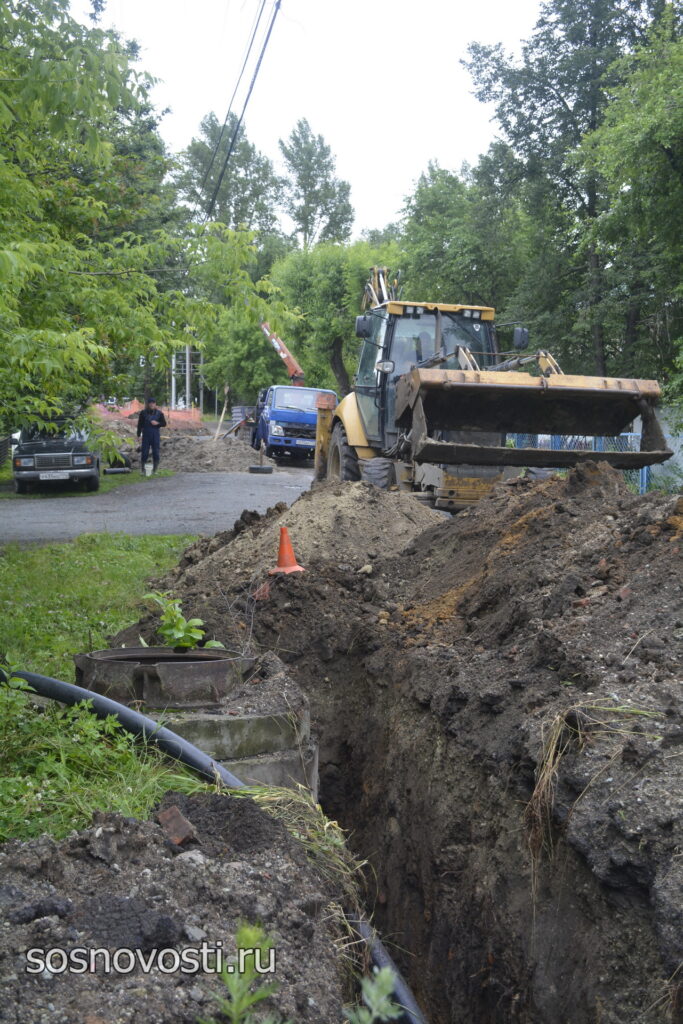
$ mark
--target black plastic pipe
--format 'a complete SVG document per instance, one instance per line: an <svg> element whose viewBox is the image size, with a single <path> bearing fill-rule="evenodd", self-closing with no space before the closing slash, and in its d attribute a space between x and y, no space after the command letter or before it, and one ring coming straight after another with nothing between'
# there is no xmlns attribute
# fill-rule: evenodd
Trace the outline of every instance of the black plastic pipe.
<svg viewBox="0 0 683 1024"><path fill-rule="evenodd" d="M16 671L13 675L29 683L35 692L42 696L70 706L90 700L94 712L100 719L114 715L125 730L153 742L163 751L211 781L217 776L232 789L246 788L245 784L220 764L182 737L132 708L99 694L73 684L31 672ZM362 918L348 917L349 921L367 944L372 962L378 969L387 967L393 972L395 1000L404 1010L403 1019L410 1024L428 1024L400 972L371 925ZM7 674L0 668L0 681L7 681Z"/></svg>
<svg viewBox="0 0 683 1024"><path fill-rule="evenodd" d="M361 918L349 918L349 922L358 932L365 941L368 947L373 965L379 969L387 967L392 971L394 978L394 993L395 1001L400 1005L404 1012L404 1017L412 1024L426 1024L426 1021L409 988L396 965L372 927L368 922Z"/></svg>
<svg viewBox="0 0 683 1024"><path fill-rule="evenodd" d="M52 678L30 672L18 672L13 674L29 683L39 695L55 700L67 705L73 705L89 700L97 717L115 716L125 730L155 743L163 751L194 770L209 780L214 780L216 775L230 788L244 788L245 784L225 768L187 740L148 717L118 702L82 687Z"/></svg>

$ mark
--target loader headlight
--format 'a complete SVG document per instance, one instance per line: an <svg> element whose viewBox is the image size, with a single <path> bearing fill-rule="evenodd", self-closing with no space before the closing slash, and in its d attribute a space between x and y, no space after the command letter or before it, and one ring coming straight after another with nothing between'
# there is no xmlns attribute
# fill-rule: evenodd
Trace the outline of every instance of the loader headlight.
<svg viewBox="0 0 683 1024"><path fill-rule="evenodd" d="M284 429L281 425L277 424L270 424L270 434L274 436L284 436Z"/></svg>

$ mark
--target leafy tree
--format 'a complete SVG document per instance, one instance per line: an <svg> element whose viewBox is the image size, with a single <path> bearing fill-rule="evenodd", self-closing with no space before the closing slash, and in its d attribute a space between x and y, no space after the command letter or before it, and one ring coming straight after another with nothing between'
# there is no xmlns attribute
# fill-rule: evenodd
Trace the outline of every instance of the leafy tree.
<svg viewBox="0 0 683 1024"><path fill-rule="evenodd" d="M232 112L223 126L212 111L201 121L199 137L194 138L181 156L180 167L176 180L181 196L194 208L207 216L212 198L215 193L215 202L210 216L212 220L220 222L235 230L252 230L264 235L276 232L277 226L276 208L282 184L274 172L272 162L257 150L247 137L243 126L238 127L238 118ZM232 152L226 167L225 162L230 148Z"/></svg>
<svg viewBox="0 0 683 1024"><path fill-rule="evenodd" d="M101 391L118 391L142 357L158 376L167 365L173 348L184 343L189 334L201 344L212 337L224 308L233 304L251 312L264 301L256 291L249 270L255 259L253 236L218 227L195 231L175 205L174 193L163 181L169 164L146 98L147 79L133 70L131 47L122 47L116 34L81 26L69 17L66 0L27 0L0 8L0 220L0 432L29 422L41 422Z"/></svg>
<svg viewBox="0 0 683 1024"><path fill-rule="evenodd" d="M350 202L350 184L335 177L335 160L322 135L314 135L307 120L300 119L286 141L280 139L279 146L287 168L288 178L285 184L285 208L294 223L305 250L309 249L317 242L341 242L349 237L353 222L354 212Z"/></svg>
<svg viewBox="0 0 683 1024"><path fill-rule="evenodd" d="M355 367L358 353L358 343L354 333L355 316L359 313L364 286L373 265L386 264L396 267L399 262L398 246L393 246L380 250L374 249L363 241L348 246L323 243L312 249L293 252L273 267L273 283L281 289L283 299L289 307L302 311L301 319L291 322L291 335L298 346L297 353L306 371L307 382L315 386L332 387L344 396L351 389L350 374Z"/></svg>
<svg viewBox="0 0 683 1024"><path fill-rule="evenodd" d="M625 372L635 374L664 373L672 367L677 337L683 334L683 290L680 283L680 267L683 251L683 40L680 36L679 12L670 3L650 32L647 41L634 52L619 59L612 71L621 84L612 90L602 124L584 140L583 149L586 165L605 180L610 205L596 225L595 238L622 292L623 338L622 356ZM629 295L624 303L623 291Z"/></svg>
<svg viewBox="0 0 683 1024"><path fill-rule="evenodd" d="M564 237L555 239L572 264L574 278L568 289L556 286L555 323L561 323L560 315L573 307L576 312L566 323L562 341L568 349L590 339L595 370L602 375L607 371L608 351L606 313L602 300L605 289L605 264L591 234L592 224L607 206L601 176L575 158L584 134L597 130L607 104L607 91L617 83L616 59L643 39L652 16L662 11L662 0L546 0L532 37L525 43L520 64L507 57L501 46L471 45L469 65L480 99L496 101L497 117L510 144L525 163L525 174L538 210L555 209L560 220L566 219ZM527 294L533 290L527 281Z"/></svg>
<svg viewBox="0 0 683 1024"><path fill-rule="evenodd" d="M518 283L528 258L529 221L517 185L520 168L509 147L497 142L473 169L465 166L459 176L432 163L420 178L413 194L407 201L403 240L407 253L406 266L406 288L413 298L451 302L466 301L498 308L505 306Z"/></svg>
<svg viewBox="0 0 683 1024"><path fill-rule="evenodd" d="M76 400L86 397L89 380L106 359L106 317L120 321L107 288L95 296L96 308L86 310L86 294L101 266L92 266L91 232L104 213L102 201L81 187L79 177L82 167L101 167L111 162L112 146L105 140L117 108L135 110L144 93L145 80L131 70L129 58L115 34L84 28L70 18L65 0L29 0L0 7L0 154L0 356L0 427L48 416L59 409L65 399ZM134 273L120 273L118 307L129 301ZM127 267L129 252L118 264Z"/></svg>

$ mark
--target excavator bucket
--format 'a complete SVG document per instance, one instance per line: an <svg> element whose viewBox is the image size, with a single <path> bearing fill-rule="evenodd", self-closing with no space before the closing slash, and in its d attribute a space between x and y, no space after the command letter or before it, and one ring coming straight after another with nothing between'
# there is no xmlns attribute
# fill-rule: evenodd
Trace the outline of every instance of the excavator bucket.
<svg viewBox="0 0 683 1024"><path fill-rule="evenodd" d="M661 392L656 381L569 375L561 372L540 376L514 371L505 372L432 368L410 370L397 383L395 416L398 425L409 432L414 461L447 465L566 467L588 460L605 461L618 469L634 469L667 460L671 455L654 411ZM556 450L548 443L551 435L571 435L613 437L619 434L640 415L642 419L641 451ZM505 434L547 435L548 447L510 448L505 445ZM482 432L499 436L500 444L476 444L476 434Z"/></svg>

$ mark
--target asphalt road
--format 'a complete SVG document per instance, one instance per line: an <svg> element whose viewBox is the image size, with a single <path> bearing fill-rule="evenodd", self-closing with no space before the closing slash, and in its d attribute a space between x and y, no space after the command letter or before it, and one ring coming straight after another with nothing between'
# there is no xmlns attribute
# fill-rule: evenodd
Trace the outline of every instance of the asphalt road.
<svg viewBox="0 0 683 1024"><path fill-rule="evenodd" d="M0 542L30 542L71 539L83 533L122 532L132 534L191 534L210 535L230 528L245 508L261 512L280 501L290 504L310 485L314 474L308 469L276 469L271 475L253 475L246 472L178 473L171 477L146 480L122 486L107 493L80 497L62 497L0 501Z"/></svg>

